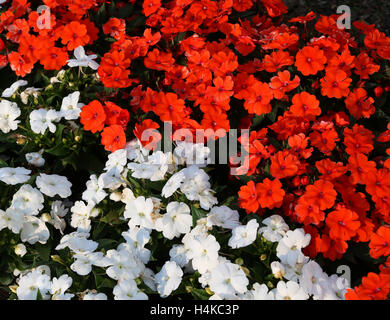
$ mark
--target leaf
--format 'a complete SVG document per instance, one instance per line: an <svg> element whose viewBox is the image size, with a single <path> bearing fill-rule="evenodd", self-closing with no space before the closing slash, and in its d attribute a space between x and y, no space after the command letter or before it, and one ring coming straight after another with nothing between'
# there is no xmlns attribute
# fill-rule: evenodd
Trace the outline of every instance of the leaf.
<svg viewBox="0 0 390 320"><path fill-rule="evenodd" d="M208 214L202 209L194 207L196 206L191 206L191 210L193 221L193 227L195 227L197 223L198 220L206 216Z"/></svg>
<svg viewBox="0 0 390 320"><path fill-rule="evenodd" d="M63 144L59 144L49 149L47 149L44 151L55 156L57 156L61 157L65 156L69 154L69 149L67 149Z"/></svg>
<svg viewBox="0 0 390 320"><path fill-rule="evenodd" d="M204 289L199 289L192 287L187 287L190 291L193 297L198 300L207 300L211 297L210 296Z"/></svg>

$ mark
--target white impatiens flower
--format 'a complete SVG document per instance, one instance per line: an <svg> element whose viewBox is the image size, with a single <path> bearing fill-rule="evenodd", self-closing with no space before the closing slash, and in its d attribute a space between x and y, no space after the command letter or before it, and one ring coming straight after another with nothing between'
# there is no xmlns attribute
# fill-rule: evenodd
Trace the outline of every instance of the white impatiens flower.
<svg viewBox="0 0 390 320"><path fill-rule="evenodd" d="M252 293L254 301L255 300L274 300L274 296L273 292L268 289L267 285L264 284L254 283L252 289L250 292Z"/></svg>
<svg viewBox="0 0 390 320"><path fill-rule="evenodd" d="M76 59L70 59L67 61L69 67L89 67L94 70L96 70L99 68L99 64L93 60L97 58L97 55L93 54L94 55L87 55L85 54L85 50L83 46L80 46L74 49L74 55Z"/></svg>
<svg viewBox="0 0 390 320"><path fill-rule="evenodd" d="M49 175L41 173L36 180L36 184L42 193L50 197L55 197L53 196L58 195L62 198L68 198L71 194L71 188L72 184L71 184L66 177L54 174L53 175Z"/></svg>
<svg viewBox="0 0 390 320"><path fill-rule="evenodd" d="M28 102L28 99L31 94L34 98L37 98L40 94L40 90L41 92L42 88L28 87L22 92L20 94L21 101L25 104L29 103Z"/></svg>
<svg viewBox="0 0 390 320"><path fill-rule="evenodd" d="M181 268L173 261L167 261L162 268L159 273L155 274L155 280L157 284L157 290L161 297L165 297L169 296L172 292L178 288L182 280L183 272Z"/></svg>
<svg viewBox="0 0 390 320"><path fill-rule="evenodd" d="M37 242L44 244L49 239L50 233L47 227L46 226L45 222L38 218L33 216L27 216L26 215L24 224L23 224L20 236L22 242L27 242L31 244L35 244Z"/></svg>
<svg viewBox="0 0 390 320"><path fill-rule="evenodd" d="M80 230L89 231L91 227L90 225L91 223L90 217L96 216L96 211L93 211L95 205L91 204L86 204L82 201L76 201L72 208L71 209L72 214L71 221L71 226Z"/></svg>
<svg viewBox="0 0 390 320"><path fill-rule="evenodd" d="M65 293L66 289L67 291L71 286L73 281L71 277L66 274L62 275L57 279L55 276L52 280L52 285L50 291L52 295L51 299L54 300L70 300L74 295L75 294Z"/></svg>
<svg viewBox="0 0 390 320"><path fill-rule="evenodd" d="M228 229L233 229L238 226L240 225L239 218L239 214L237 210L233 210L226 206L214 206L210 211L207 216L207 224L209 227L214 226L216 226Z"/></svg>
<svg viewBox="0 0 390 320"><path fill-rule="evenodd" d="M38 297L38 290L43 299L46 300L50 298L49 292L50 292L52 285L49 275L43 274L40 270L36 269L26 274L20 278L16 292L19 300L36 300Z"/></svg>
<svg viewBox="0 0 390 320"><path fill-rule="evenodd" d="M87 290L86 294L83 296L83 300L107 300L107 298L106 294L92 291L88 290Z"/></svg>
<svg viewBox="0 0 390 320"><path fill-rule="evenodd" d="M206 166L208 158L211 152L210 148L205 147L203 143L197 143L195 144L191 142L182 141L178 141L177 146L174 151L173 156L177 159L176 162L180 164L195 165L200 166L198 167Z"/></svg>
<svg viewBox="0 0 390 320"><path fill-rule="evenodd" d="M278 279L281 279L285 276L286 272L285 267L278 261L273 261L270 265L272 272L273 276Z"/></svg>
<svg viewBox="0 0 390 320"><path fill-rule="evenodd" d="M106 258L107 256L109 268L107 268L106 272L109 277L116 280L130 279L134 279L138 277L138 276L141 271L140 266L137 262L137 260L132 251L126 249L122 246L121 250L117 250L113 249L107 251Z"/></svg>
<svg viewBox="0 0 390 320"><path fill-rule="evenodd" d="M230 297L238 293L242 294L246 292L249 281L246 276L243 270L237 265L229 262L219 264L211 271L209 283L211 290L222 298L226 297Z"/></svg>
<svg viewBox="0 0 390 320"><path fill-rule="evenodd" d="M60 201L54 201L51 206L51 213L50 211L51 220L47 222L53 225L56 229L60 230L61 234L63 234L63 232L66 226L66 223L64 219L62 219L69 211L69 209L65 207L64 203Z"/></svg>
<svg viewBox="0 0 390 320"><path fill-rule="evenodd" d="M73 256L75 260L71 266L70 267L71 270L82 276L88 275L92 270L92 265L94 265L100 267L106 267L109 265L108 261L102 252L87 252L85 253L78 253Z"/></svg>
<svg viewBox="0 0 390 320"><path fill-rule="evenodd" d="M17 120L16 119L21 115L21 111L19 108L16 103L8 101L9 100L1 100L0 103L0 129L4 134L8 133L12 130L16 130L19 122L21 121Z"/></svg>
<svg viewBox="0 0 390 320"><path fill-rule="evenodd" d="M154 223L152 220L152 214L154 209L154 205L152 199L150 198L145 199L145 197L141 196L129 202L126 207L124 214L124 218L130 219L129 226L140 226L145 228L154 229Z"/></svg>
<svg viewBox="0 0 390 320"><path fill-rule="evenodd" d="M279 281L276 288L273 291L275 295L275 300L307 300L310 296L301 288L297 282L292 281L288 281L287 283L283 281Z"/></svg>
<svg viewBox="0 0 390 320"><path fill-rule="evenodd" d="M41 134L43 135L46 131L48 128L51 133L53 133L56 131L56 125L52 122L57 122L59 121L61 117L60 113L55 110L52 109L48 110L44 109L40 108L42 109L33 110L30 114L30 125L33 132L37 134Z"/></svg>
<svg viewBox="0 0 390 320"><path fill-rule="evenodd" d="M285 234L289 229L288 225L285 222L281 216L277 215L273 215L263 220L261 223L265 225L265 227L261 227L258 232L267 240L273 242L278 242L282 239Z"/></svg>
<svg viewBox="0 0 390 320"><path fill-rule="evenodd" d="M63 98L60 111L61 115L67 120L75 120L79 118L81 111L82 106L84 105L83 103L79 103L80 92L76 91Z"/></svg>
<svg viewBox="0 0 390 320"><path fill-rule="evenodd" d="M120 175L124 169L127 163L127 151L124 149L118 149L110 154L104 168L105 171L115 170L116 171L118 175Z"/></svg>
<svg viewBox="0 0 390 320"><path fill-rule="evenodd" d="M218 261L218 253L220 246L216 239L213 235L208 235L207 237L197 236L185 243L186 247L189 249L188 256L192 261L193 268L197 270L202 273L209 271L217 265Z"/></svg>
<svg viewBox="0 0 390 320"><path fill-rule="evenodd" d="M318 295L322 294L323 288L322 290L321 283L322 281L326 281L328 276L324 273L321 267L315 261L311 260L306 264L302 267L301 276L299 280L300 285L307 294L312 295Z"/></svg>
<svg viewBox="0 0 390 320"><path fill-rule="evenodd" d="M161 193L163 197L167 198L173 195L173 193L177 191L180 187L182 183L185 179L186 177L184 172L183 171L179 171L171 176L170 178L165 184L162 190L162 193Z"/></svg>
<svg viewBox="0 0 390 320"><path fill-rule="evenodd" d="M188 250L184 245L173 245L170 251L169 252L170 258L171 256L171 261L175 261L180 267L184 267L189 261L187 254Z"/></svg>
<svg viewBox="0 0 390 320"><path fill-rule="evenodd" d="M2 167L4 168L0 168L0 181L2 181L7 184L12 185L21 184L19 183L24 183L30 179L30 176L31 170L26 169L22 167L13 168L7 167Z"/></svg>
<svg viewBox="0 0 390 320"><path fill-rule="evenodd" d="M14 208L21 211L26 215L37 215L43 208L44 198L42 194L39 190L35 188L30 185L25 184L14 194L11 205Z"/></svg>
<svg viewBox="0 0 390 320"><path fill-rule="evenodd" d="M7 228L16 234L19 233L23 225L25 217L23 212L14 208L10 207L4 213L4 211L0 209L0 230Z"/></svg>
<svg viewBox="0 0 390 320"><path fill-rule="evenodd" d="M101 184L101 180L100 182L96 176L97 175L90 175L90 180L86 183L87 189L83 192L82 197L83 201L84 199L88 204L92 204L96 205L100 203L107 195L107 193L103 190L103 186Z"/></svg>
<svg viewBox="0 0 390 320"><path fill-rule="evenodd" d="M29 83L25 80L19 80L15 82L14 82L10 87L4 90L1 96L7 98L8 98L14 95L14 94L19 88L28 84ZM0 3L2 3L1 1ZM0 108L1 110L1 106Z"/></svg>
<svg viewBox="0 0 390 320"><path fill-rule="evenodd" d="M192 224L192 217L190 213L190 209L187 204L183 203L175 202L170 202L167 207L167 211L161 218L157 219L156 224L156 229L163 232L164 237L171 240L175 237L177 237L181 234L185 234L189 232L191 228Z"/></svg>
<svg viewBox="0 0 390 320"><path fill-rule="evenodd" d="M37 167L41 167L45 164L45 160L42 156L42 155L44 151L43 149L38 152L27 153L25 156L28 163Z"/></svg>
<svg viewBox="0 0 390 320"><path fill-rule="evenodd" d="M151 253L149 249L143 247L150 241L150 230L145 228L133 227L127 231L122 233L123 238L125 239L127 244L131 247L132 252L145 264L149 261Z"/></svg>
<svg viewBox="0 0 390 320"><path fill-rule="evenodd" d="M288 231L278 244L277 249L277 255L280 260L284 263L289 265L292 267L300 260L302 260L303 254L300 250L309 245L311 237L310 234L306 234L302 228L297 229Z"/></svg>
<svg viewBox="0 0 390 320"><path fill-rule="evenodd" d="M245 247L251 244L256 240L257 236L257 230L259 226L259 225L256 220L257 219L251 219L245 226L243 225L235 227L232 231L232 236L229 240L228 245L233 248L238 248Z"/></svg>
<svg viewBox="0 0 390 320"><path fill-rule="evenodd" d="M114 298L116 300L148 300L148 296L139 289L135 281L131 279L127 279L129 280L123 280L118 283L119 284L115 286L113 290Z"/></svg>

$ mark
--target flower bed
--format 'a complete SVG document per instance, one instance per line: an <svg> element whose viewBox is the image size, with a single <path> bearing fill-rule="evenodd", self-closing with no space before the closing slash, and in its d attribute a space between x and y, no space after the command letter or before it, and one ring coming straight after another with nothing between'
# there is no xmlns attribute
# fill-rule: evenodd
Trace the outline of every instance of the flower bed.
<svg viewBox="0 0 390 320"><path fill-rule="evenodd" d="M8 299L137 299L241 299L245 300L316 299L387 299L390 292L390 206L387 198L390 193L390 113L387 107L390 88L390 38L371 25L355 20L351 30L339 28L339 15L318 16L308 8L306 16L284 19L288 9L281 0L235 0L115 1L13 0L2 3L0 18L0 73L3 79L0 112L0 287Z"/></svg>

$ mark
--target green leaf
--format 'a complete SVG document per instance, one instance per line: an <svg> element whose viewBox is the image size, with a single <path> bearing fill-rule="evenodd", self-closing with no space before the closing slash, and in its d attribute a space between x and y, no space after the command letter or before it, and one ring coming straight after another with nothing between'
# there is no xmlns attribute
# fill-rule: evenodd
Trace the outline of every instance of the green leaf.
<svg viewBox="0 0 390 320"><path fill-rule="evenodd" d="M204 210L200 208L196 208L195 206L191 206L191 210L193 221L193 226L195 227L197 223L198 220L206 216L208 214Z"/></svg>
<svg viewBox="0 0 390 320"><path fill-rule="evenodd" d="M210 296L204 289L199 289L192 287L188 287L193 297L198 300L207 300L211 297Z"/></svg>

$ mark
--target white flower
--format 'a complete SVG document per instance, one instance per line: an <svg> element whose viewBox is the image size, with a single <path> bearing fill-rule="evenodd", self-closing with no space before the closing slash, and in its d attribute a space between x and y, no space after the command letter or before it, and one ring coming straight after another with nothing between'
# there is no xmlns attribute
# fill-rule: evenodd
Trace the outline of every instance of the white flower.
<svg viewBox="0 0 390 320"><path fill-rule="evenodd" d="M37 167L41 167L45 164L45 160L42 156L44 150L43 149L38 152L27 153L25 156L28 163L33 165Z"/></svg>
<svg viewBox="0 0 390 320"><path fill-rule="evenodd" d="M150 241L150 230L148 229L135 227L125 232L122 232L122 236L131 247L133 252L143 263L147 263L149 261L151 253L149 249L143 247Z"/></svg>
<svg viewBox="0 0 390 320"><path fill-rule="evenodd" d="M251 291L254 300L274 300L274 296L273 292L269 291L268 286L264 284L254 283Z"/></svg>
<svg viewBox="0 0 390 320"><path fill-rule="evenodd" d="M98 243L92 240L87 239L88 236L89 238L89 233L85 232L76 231L69 234L64 235L61 239L59 244L57 245L55 249L57 250L61 250L67 247L72 251L79 254L90 253L94 251L95 251L98 246Z"/></svg>
<svg viewBox="0 0 390 320"><path fill-rule="evenodd" d="M152 229L154 228L154 223L152 220L152 215L154 208L153 202L151 198L144 199L146 197L141 196L129 202L126 207L124 214L124 218L131 219L128 226L139 226Z"/></svg>
<svg viewBox="0 0 390 320"><path fill-rule="evenodd" d="M124 169L127 163L127 151L124 149L120 149L113 152L108 156L108 161L106 162L104 170L109 171L113 169L120 175Z"/></svg>
<svg viewBox="0 0 390 320"><path fill-rule="evenodd" d="M64 206L63 202L59 201L54 201L51 206L51 210L50 214L52 219L48 222L51 224L63 234L63 232L66 226L66 223L64 219L61 219L70 211Z"/></svg>
<svg viewBox="0 0 390 320"><path fill-rule="evenodd" d="M192 264L195 270L196 268L201 274L209 271L217 265L218 261L218 253L220 246L216 239L213 235L209 235L206 237L198 236L194 238L184 245L189 249L188 257L192 260Z"/></svg>
<svg viewBox="0 0 390 320"><path fill-rule="evenodd" d="M27 88L22 92L20 94L21 101L25 104L29 103L28 102L28 98L31 94L34 98L37 98L40 94L40 90L41 92L42 88L28 87L30 88Z"/></svg>
<svg viewBox="0 0 390 320"><path fill-rule="evenodd" d="M57 279L55 276L52 280L52 284L50 292L51 292L52 296L52 300L70 300L74 295L75 294L65 293L66 289L67 291L71 286L73 281L71 277L66 274L62 275Z"/></svg>
<svg viewBox="0 0 390 320"><path fill-rule="evenodd" d="M72 184L68 180L66 177L54 174L53 175L49 175L41 173L36 180L36 184L42 193L50 197L53 197L58 194L62 198L68 198L71 194L71 188Z"/></svg>
<svg viewBox="0 0 390 320"><path fill-rule="evenodd" d="M79 91L76 91L63 98L60 111L62 116L67 120L75 120L79 118L81 112L81 108L85 104L77 102L79 101L80 93Z"/></svg>
<svg viewBox="0 0 390 320"><path fill-rule="evenodd" d="M303 254L301 251L301 249L307 246L310 242L311 237L310 234L305 234L304 230L300 228L293 231L288 231L285 235L280 241L277 247L277 254L278 258L283 262L281 263L286 263L293 267L300 259Z"/></svg>
<svg viewBox="0 0 390 320"><path fill-rule="evenodd" d="M46 131L48 128L51 133L53 133L56 131L56 125L52 123L54 122L58 122L60 119L60 115L57 111L52 109L48 110L44 109L40 108L42 109L33 110L30 114L30 124L32 131L38 134L42 134L43 135Z"/></svg>
<svg viewBox="0 0 390 320"><path fill-rule="evenodd" d="M41 270L33 270L20 278L16 292L19 300L36 300L38 296L38 289L43 299L49 299L49 292L51 288L51 284L50 277L46 274L42 274Z"/></svg>
<svg viewBox="0 0 390 320"><path fill-rule="evenodd" d="M286 224L281 216L277 215L273 215L263 220L262 222L265 226L266 227L261 227L258 232L267 240L273 242L278 242L282 239L285 234L289 229L288 225Z"/></svg>
<svg viewBox="0 0 390 320"><path fill-rule="evenodd" d="M171 256L171 261L175 261L180 267L184 267L189 261L187 254L188 253L188 249L183 245L179 245L175 244L175 246L174 244L169 252L170 258Z"/></svg>
<svg viewBox="0 0 390 320"><path fill-rule="evenodd" d="M91 174L90 179L86 184L87 188L83 193L81 198L89 203L87 204L92 204L96 205L100 203L107 195L107 194L103 189L103 185L102 187L101 183L102 182L97 179L96 175L92 175Z"/></svg>
<svg viewBox="0 0 390 320"><path fill-rule="evenodd" d="M71 221L71 226L75 228L79 228L80 230L89 231L90 229L90 224L91 222L89 218L93 216L92 212L94 204L87 204L87 205L82 201L76 201L74 205L71 209L72 214Z"/></svg>
<svg viewBox="0 0 390 320"><path fill-rule="evenodd" d="M242 294L246 292L249 282L243 270L237 265L229 262L225 262L217 265L211 272L209 283L211 290L215 293L222 297L231 296L237 293L241 293Z"/></svg>
<svg viewBox="0 0 390 320"><path fill-rule="evenodd" d="M69 67L89 67L94 70L96 70L99 68L99 64L93 60L97 58L96 54L86 56L84 47L80 46L74 49L74 55L76 59L70 59L67 61Z"/></svg>
<svg viewBox="0 0 390 320"><path fill-rule="evenodd" d="M40 219L36 217L32 216L26 216L25 221L22 228L20 236L22 242L27 242L31 244L35 244L37 242L44 244L49 239L50 233L44 222Z"/></svg>
<svg viewBox="0 0 390 320"><path fill-rule="evenodd" d="M10 86L10 87L4 90L1 96L7 98L11 97L21 86L24 86L28 84L28 82L24 80L19 80L15 82ZM3 2L5 2L4 0ZM0 3L2 3L1 1ZM1 110L1 106L0 108Z"/></svg>
<svg viewBox="0 0 390 320"><path fill-rule="evenodd" d="M85 253L78 253L73 256L75 260L71 266L70 267L73 271L82 276L84 276L88 274L92 271L92 265L95 265L101 267L106 267L109 265L107 260L104 256L102 252L87 252Z"/></svg>
<svg viewBox="0 0 390 320"><path fill-rule="evenodd" d="M237 210L233 210L226 206L214 206L210 211L207 216L207 226L211 227L212 226L216 226L228 229L232 229L240 225L239 218L239 214Z"/></svg>
<svg viewBox="0 0 390 320"><path fill-rule="evenodd" d="M15 254L16 254L22 257L27 253L27 250L24 244L21 243L17 245L14 248L14 250Z"/></svg>
<svg viewBox="0 0 390 320"><path fill-rule="evenodd" d="M163 232L164 237L171 240L175 237L177 237L181 234L185 234L189 232L191 228L192 224L192 217L190 213L190 209L187 204L183 203L175 202L170 202L167 207L167 211L161 218L157 219L156 224L156 229Z"/></svg>
<svg viewBox="0 0 390 320"><path fill-rule="evenodd" d="M131 279L127 279L129 280L123 280L118 283L114 288L113 291L115 301L116 300L148 300L148 296L139 289L135 281Z"/></svg>
<svg viewBox="0 0 390 320"><path fill-rule="evenodd" d="M21 115L21 111L19 108L16 103L8 101L9 100L1 100L0 103L0 129L4 134L8 133L12 130L16 130L19 122L21 121L17 120L16 119Z"/></svg>
<svg viewBox="0 0 390 320"><path fill-rule="evenodd" d="M116 280L129 279L136 279L141 271L135 257L130 250L121 249L123 250L116 250L112 249L108 250L106 255L109 263L107 264L111 266L106 270L107 275L111 278Z"/></svg>
<svg viewBox="0 0 390 320"><path fill-rule="evenodd" d="M233 248L238 248L245 247L249 245L255 241L257 237L257 230L259 226L259 225L255 219L251 219L244 227L244 225L235 227L232 231L232 236L229 240L228 245Z"/></svg>
<svg viewBox="0 0 390 320"><path fill-rule="evenodd" d="M310 297L305 292L299 285L299 284L293 281L288 281L287 283L283 281L279 281L276 288L272 290L274 292L275 296L275 300L306 300Z"/></svg>
<svg viewBox="0 0 390 320"><path fill-rule="evenodd" d="M177 146L174 151L174 157L178 158L176 161L177 163L182 164L186 163L188 165L206 166L208 158L211 152L210 148L205 147L203 143L199 143L195 144L191 142L182 141L178 141Z"/></svg>
<svg viewBox="0 0 390 320"><path fill-rule="evenodd" d="M338 277L338 276L334 274L329 277L320 280L320 284L322 289L321 295L314 295L312 299L319 300L345 300L345 294L350 286L348 280L342 277Z"/></svg>
<svg viewBox="0 0 390 320"><path fill-rule="evenodd" d="M14 208L10 207L5 212L0 209L0 230L4 229L2 228L7 228L11 230L15 234L19 233L23 225L25 216L24 216L23 212Z"/></svg>
<svg viewBox="0 0 390 320"><path fill-rule="evenodd" d="M170 295L172 291L176 290L179 286L182 280L183 272L181 268L173 261L167 261L162 268L159 273L155 274L155 280L157 284L157 290L161 297L166 297Z"/></svg>
<svg viewBox="0 0 390 320"><path fill-rule="evenodd" d="M38 189L34 188L30 185L25 184L15 193L13 197L11 206L16 209L22 211L26 215L37 215L43 208L44 198L42 194Z"/></svg>
<svg viewBox="0 0 390 320"><path fill-rule="evenodd" d="M171 176L164 186L161 193L163 197L167 198L173 195L173 193L177 191L180 187L182 183L185 179L186 177L184 172L183 171L179 171Z"/></svg>
<svg viewBox="0 0 390 320"><path fill-rule="evenodd" d="M107 300L107 298L106 294L102 293L94 292L90 291L86 291L88 292L83 296L83 300Z"/></svg>
<svg viewBox="0 0 390 320"><path fill-rule="evenodd" d="M22 183L24 183L30 179L30 176L31 170L26 169L22 167L13 168L7 167L2 167L4 168L0 168L0 181L2 181L7 184L14 185Z"/></svg>
<svg viewBox="0 0 390 320"><path fill-rule="evenodd" d="M273 276L276 278L282 279L285 276L286 272L284 267L281 263L277 261L273 261L270 265L272 272Z"/></svg>
<svg viewBox="0 0 390 320"><path fill-rule="evenodd" d="M299 280L300 285L307 294L312 295L320 295L322 292L321 281L327 280L327 275L323 271L321 267L314 261L312 260L303 266L302 270L302 274Z"/></svg>

